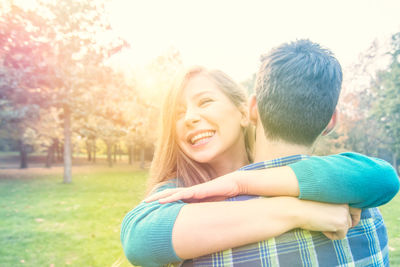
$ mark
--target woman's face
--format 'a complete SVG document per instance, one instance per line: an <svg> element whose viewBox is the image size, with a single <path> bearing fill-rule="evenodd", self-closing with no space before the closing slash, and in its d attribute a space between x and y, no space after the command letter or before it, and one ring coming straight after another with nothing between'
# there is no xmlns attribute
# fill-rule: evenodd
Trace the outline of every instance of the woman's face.
<svg viewBox="0 0 400 267"><path fill-rule="evenodd" d="M244 139L241 126L247 123L247 119L223 92L217 86L211 79L206 76L200 74L191 78L184 90L177 108L177 120L176 124L177 140L178 144L185 154L197 162L212 164L214 161L231 160L233 156L242 158L245 151Z"/></svg>

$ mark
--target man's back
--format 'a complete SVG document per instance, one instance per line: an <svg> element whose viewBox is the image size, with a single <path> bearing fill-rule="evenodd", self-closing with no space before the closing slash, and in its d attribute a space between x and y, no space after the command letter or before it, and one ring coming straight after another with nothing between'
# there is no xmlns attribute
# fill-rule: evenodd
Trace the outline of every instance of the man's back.
<svg viewBox="0 0 400 267"><path fill-rule="evenodd" d="M320 232L312 232L300 229L293 230L275 238L236 248L193 259L194 266L389 266L388 245L387 232L381 214L377 208L363 210L360 222L356 227L350 229L345 239L341 240L331 240L327 238Z"/></svg>

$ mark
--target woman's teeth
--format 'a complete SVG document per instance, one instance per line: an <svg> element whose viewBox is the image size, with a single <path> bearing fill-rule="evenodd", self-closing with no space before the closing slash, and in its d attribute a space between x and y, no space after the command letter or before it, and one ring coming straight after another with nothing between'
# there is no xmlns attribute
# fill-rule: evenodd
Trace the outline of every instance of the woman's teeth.
<svg viewBox="0 0 400 267"><path fill-rule="evenodd" d="M193 145L199 142L200 140L211 137L216 133L212 131L208 131L210 132L204 132L200 134L196 135L192 138L191 137L191 142Z"/></svg>

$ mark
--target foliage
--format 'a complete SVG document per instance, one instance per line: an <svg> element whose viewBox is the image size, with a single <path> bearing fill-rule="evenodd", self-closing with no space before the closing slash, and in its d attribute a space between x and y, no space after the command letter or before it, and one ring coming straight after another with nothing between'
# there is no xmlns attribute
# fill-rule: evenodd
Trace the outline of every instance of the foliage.
<svg viewBox="0 0 400 267"><path fill-rule="evenodd" d="M400 33L397 33L392 36L392 42L389 44L380 44L376 41L372 43L369 49L360 55L359 61L344 72L344 79L342 92L338 107L341 114L341 118L335 134L329 136L317 150L332 153L348 150L352 150L369 155L383 158L391 162L394 166L398 165L397 158L399 158L400 130L399 126L400 116L400 97L399 99L400 88L398 78L400 74L399 69L399 61L400 45L399 40Z"/></svg>
<svg viewBox="0 0 400 267"><path fill-rule="evenodd" d="M400 155L400 79L399 81L400 73L400 32L392 36L392 42L391 51L389 51L391 62L388 68L378 72L373 88L375 95L375 100L372 106L372 110L371 117L377 119L382 133L387 137L383 144L384 148L392 152L393 156L394 164Z"/></svg>
<svg viewBox="0 0 400 267"><path fill-rule="evenodd" d="M254 94L254 87L256 80L256 73L253 73L253 75L244 81L240 83L246 90L248 95Z"/></svg>
<svg viewBox="0 0 400 267"><path fill-rule="evenodd" d="M11 137L30 137L23 142L32 145L37 152L47 150L49 155L53 152L55 144L64 143L66 155L71 154L71 146L78 147L76 141L84 140L88 154L95 152L99 139L105 142L109 156L112 149L117 146L126 150L152 149L156 135L159 107L164 90L169 87L176 71L183 66L179 52L172 48L156 58L146 69L146 78L144 82L142 73L127 73L118 72L108 65L110 57L121 50L129 47L127 43L114 35L105 12L103 1L87 1L64 0L56 2L42 1L32 10L27 10L11 4L9 8L0 14L3 46L0 63L5 62L7 58L15 59L15 66L19 66L18 72L9 68L0 68L0 76L8 79L0 79L0 85L7 89L1 90L0 119L3 129L14 129L13 133L9 130L4 130L0 138L5 140ZM69 170L68 155L64 160ZM27 58L34 59L30 62L25 62ZM17 128L14 122L18 122Z"/></svg>
<svg viewBox="0 0 400 267"><path fill-rule="evenodd" d="M2 3L0 14L0 147L4 149L19 148L22 157L30 151L47 151L48 157L63 144L65 149L66 177L69 176L71 147L76 150L82 147L89 160L98 148L108 154L110 167L112 163L111 156L112 151L122 150L133 158L133 151L141 150L144 159L144 150L151 151L157 134L157 124L163 92L171 85L175 73L184 66L178 49L172 48L159 55L144 69L132 71L118 71L109 64L113 56L123 49L130 49L128 44L113 33L104 6L105 1L84 1L72 0L50 1L40 0L35 8L28 9L15 5L10 1ZM320 154L335 153L347 150L353 150L370 155L383 157L395 163L399 155L399 86L398 82L399 70L400 36L395 33L389 46L383 46L376 42L359 57L359 61L344 71L344 82L339 108L342 112L341 121L334 134L320 140L316 152ZM254 85L255 74L241 84L251 93ZM380 63L385 56L390 59L389 66Z"/></svg>
<svg viewBox="0 0 400 267"><path fill-rule="evenodd" d="M88 108L88 102L99 95L91 94L90 88L103 86L113 89L114 95L118 95L118 83L113 83L114 73L103 63L111 56L127 46L125 42L113 34L104 9L104 4L100 1L85 1L64 0L55 2L42 1L32 10L23 9L11 3L8 8L0 17L1 47L0 56L0 99L8 102L0 106L0 122L15 131L5 131L11 136L16 136L19 141L29 132L37 147L47 147L50 151L59 140L64 143L65 153L64 161L66 169L66 182L70 182L71 142L71 129L82 129L84 125L71 124L71 119L77 118L77 122L85 122L85 117L92 114ZM89 134L83 130L78 133L93 138L93 134ZM96 133L103 133L102 129L96 129ZM99 123L97 128L105 124ZM113 110L109 107L105 110ZM26 143L26 139L20 141ZM112 119L107 118L107 122Z"/></svg>
<svg viewBox="0 0 400 267"><path fill-rule="evenodd" d="M33 143L34 138L31 125L35 125L39 119L40 108L45 106L46 93L40 89L47 86L46 78L51 75L51 71L45 63L44 63L49 51L49 44L40 38L41 34L43 21L42 18L33 12L27 11L14 5L10 5L7 12L0 14L0 124L2 129L0 137L10 139L14 139L18 144L21 155L21 167L27 167L26 156L26 145Z"/></svg>

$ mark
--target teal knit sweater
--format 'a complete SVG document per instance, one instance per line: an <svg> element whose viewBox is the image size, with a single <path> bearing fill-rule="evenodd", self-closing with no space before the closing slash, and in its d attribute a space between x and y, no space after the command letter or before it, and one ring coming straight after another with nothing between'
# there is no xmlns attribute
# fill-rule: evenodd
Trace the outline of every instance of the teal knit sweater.
<svg viewBox="0 0 400 267"><path fill-rule="evenodd" d="M313 156L306 160L300 161L289 165L295 173L299 182L300 194L298 198L317 201L335 203L349 203L352 207L364 208L375 207L385 204L395 196L399 189L400 184L396 173L389 163L376 158L371 158L355 153L343 153L343 154L321 157ZM142 202L126 215L122 223L121 240L125 254L132 264L144 266L160 266L168 263L181 261L174 251L172 244L172 229L180 210L186 203L179 201L161 205L157 201L149 203ZM173 187L173 182L160 187L157 191L161 191Z"/></svg>

